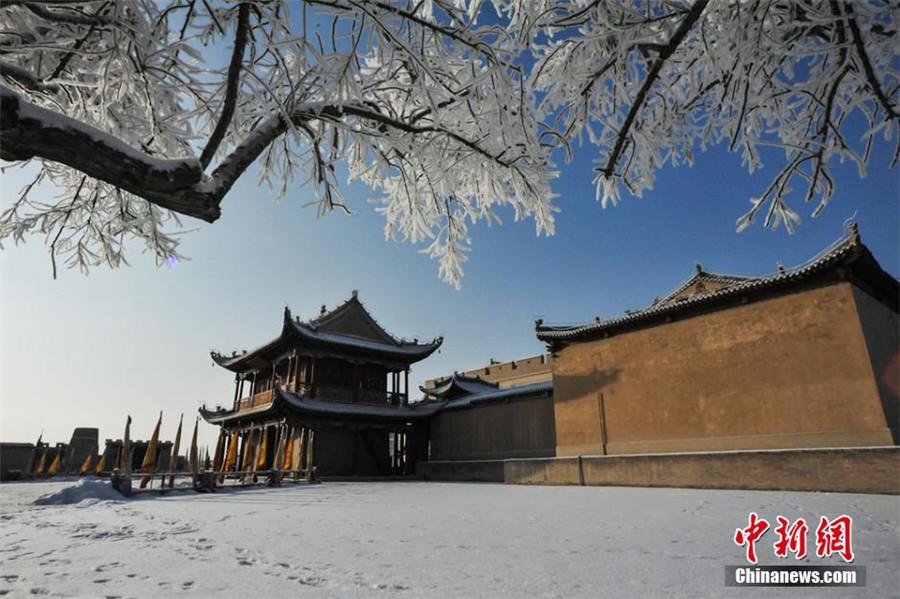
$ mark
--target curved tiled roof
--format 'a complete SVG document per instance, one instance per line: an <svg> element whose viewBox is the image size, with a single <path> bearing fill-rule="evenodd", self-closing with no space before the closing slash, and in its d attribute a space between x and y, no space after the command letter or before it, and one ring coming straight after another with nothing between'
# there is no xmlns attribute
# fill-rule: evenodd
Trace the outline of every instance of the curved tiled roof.
<svg viewBox="0 0 900 599"><path fill-rule="evenodd" d="M464 395L487 392L497 389L499 384L483 380L479 377L472 377L457 373L437 381L434 387L428 388L421 386L418 388L425 394L432 397L440 399L452 399Z"/></svg>
<svg viewBox="0 0 900 599"><path fill-rule="evenodd" d="M354 416L380 420L413 420L430 416L439 409L440 405L425 405L417 407L407 406L396 406L360 403L353 403L311 399L279 388L277 393L287 405L299 411L313 414L328 415Z"/></svg>
<svg viewBox="0 0 900 599"><path fill-rule="evenodd" d="M294 412L311 415L355 417L369 420L400 421L416 420L430 416L441 408L442 404L427 404L420 406L397 406L346 402L315 399L289 391L280 387L276 387L272 402L263 406L243 411L222 409L210 410L204 406L199 409L200 414L209 424L226 425L243 421L257 421L261 419L275 419L287 412Z"/></svg>
<svg viewBox="0 0 900 599"><path fill-rule="evenodd" d="M399 341L388 343L336 333L325 332L300 321L292 320L290 324L303 340L314 344L335 346L381 353L396 357L422 359L434 352L442 344L442 338L438 337L429 343L422 343Z"/></svg>
<svg viewBox="0 0 900 599"><path fill-rule="evenodd" d="M498 389L491 391L472 394L448 401L443 404L443 409L455 409L469 407L485 403L504 401L531 395L545 395L553 392L553 381L543 381L541 382Z"/></svg>
<svg viewBox="0 0 900 599"><path fill-rule="evenodd" d="M378 324L361 303L355 291L350 298L331 311L324 311L320 316L305 322L292 317L289 309L285 308L282 330L279 337L251 351L226 355L213 351L210 356L219 365L236 373L254 367L256 358L265 363L265 354L283 352L298 344L305 347L328 349L340 352L379 358L405 364L409 364L424 359L439 348L443 340L440 336L427 343L397 339ZM337 325L341 319L356 319L357 332L347 332Z"/></svg>
<svg viewBox="0 0 900 599"><path fill-rule="evenodd" d="M278 417L280 413L280 403L276 398L271 403L247 410L240 411L232 409L226 409L219 407L214 410L208 409L205 404L198 409L199 414L206 422L216 425L228 425L234 423L238 423L243 420L252 421L269 417L274 419Z"/></svg>
<svg viewBox="0 0 900 599"><path fill-rule="evenodd" d="M504 388L492 388L445 401L425 401L405 406L395 406L314 399L277 386L271 403L255 408L243 411L223 409L209 410L204 406L199 409L200 414L209 424L226 425L277 419L289 412L318 416L350 417L371 420L396 421L408 421L426 418L445 410L461 409L488 403L508 401L529 396L550 395L553 391L553 381L541 382Z"/></svg>
<svg viewBox="0 0 900 599"><path fill-rule="evenodd" d="M856 226L851 224L849 234L836 242L802 265L770 275L759 277L743 277L703 272L698 266L698 272L665 298L640 311L629 312L624 316L577 325L561 326L543 325L542 321L536 321L536 336L551 345L592 338L626 328L644 326L677 314L710 307L762 292L772 292L800 284L817 275L826 273L841 267L850 267L860 262L860 274L871 281L873 285L884 290L889 297L896 298L898 294L898 281L882 270L866 247L862 244ZM727 284L717 289L684 297L677 297L692 285L705 279Z"/></svg>
<svg viewBox="0 0 900 599"><path fill-rule="evenodd" d="M723 287L741 284L757 280L759 280L759 277L752 277L731 275L720 273L714 273L703 270L698 263L696 273L688 279L672 292L662 298L655 300L650 307L666 304L685 299L680 297L692 287L709 284L715 284Z"/></svg>

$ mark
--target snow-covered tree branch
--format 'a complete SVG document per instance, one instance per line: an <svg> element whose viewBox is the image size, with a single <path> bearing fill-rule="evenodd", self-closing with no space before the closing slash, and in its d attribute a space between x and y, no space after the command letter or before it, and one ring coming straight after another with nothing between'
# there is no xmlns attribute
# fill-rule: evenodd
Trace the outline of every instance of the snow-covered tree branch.
<svg viewBox="0 0 900 599"><path fill-rule="evenodd" d="M743 228L765 209L767 225L793 227L800 217L788 204L792 184L801 183L819 211L835 193L830 167L835 160L853 159L863 173L873 144L898 137L895 12L882 2L743 0L496 1L462 0L322 0L227 3L185 0L162 6L148 0L22 1L0 4L0 159L39 162L38 176L6 208L0 220L0 240L21 240L32 231L45 234L53 254L84 270L96 264L120 265L128 239L142 239L160 262L177 253L178 214L215 222L224 196L253 163L279 198L298 180L311 181L318 195L320 213L347 208L336 173L340 163L378 194L388 237L429 244L425 251L439 260L442 277L458 285L469 242L468 225L497 218L497 207L510 206L517 218L534 217L538 232L552 233L554 160L570 158L573 144L586 137L597 150L596 185L603 204L618 202L622 185L635 195L653 186L655 172L667 163L691 162L696 149L719 143L741 154L750 171L759 167L761 146L784 148L784 165L738 224ZM62 190L55 204L37 201L35 190L46 181Z"/></svg>
<svg viewBox="0 0 900 599"><path fill-rule="evenodd" d="M813 2L761 0L698 2L595 2L573 6L553 5L540 20L553 35L543 43L536 37L539 60L532 77L551 127L566 144L585 135L601 150L596 170L597 191L603 203L618 203L621 185L637 196L653 185L655 172L665 164L693 163L695 149L726 143L730 151L739 152L751 172L762 166L759 149L769 145L784 149L784 165L738 223L738 229L746 228L765 207L767 227L783 223L790 232L801 217L787 203L792 183L804 186L806 201L817 200L814 216L829 202L835 190L829 168L835 160L855 161L863 175L873 142L897 140L898 127L895 11L885 2Z"/></svg>

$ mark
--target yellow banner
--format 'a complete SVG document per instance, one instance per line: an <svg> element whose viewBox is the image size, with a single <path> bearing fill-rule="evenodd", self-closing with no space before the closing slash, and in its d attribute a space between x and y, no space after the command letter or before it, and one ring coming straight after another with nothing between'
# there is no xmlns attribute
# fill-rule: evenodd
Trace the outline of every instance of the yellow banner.
<svg viewBox="0 0 900 599"><path fill-rule="evenodd" d="M158 455L158 441L162 418L162 413L161 411L159 419L153 432L143 459L141 468L141 472L148 473L155 471ZM147 485L151 477L146 475L141 477L140 488L144 489Z"/></svg>

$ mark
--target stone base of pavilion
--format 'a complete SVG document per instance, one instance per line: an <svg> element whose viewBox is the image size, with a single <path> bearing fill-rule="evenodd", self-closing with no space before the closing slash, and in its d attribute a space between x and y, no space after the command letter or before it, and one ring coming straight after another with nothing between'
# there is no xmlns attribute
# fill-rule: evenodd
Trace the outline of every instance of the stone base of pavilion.
<svg viewBox="0 0 900 599"><path fill-rule="evenodd" d="M438 461L419 463L416 469L417 477L428 480L497 482L515 484L664 487L833 492L900 495L900 446L813 449L800 449L592 456L575 456L529 459Z"/></svg>

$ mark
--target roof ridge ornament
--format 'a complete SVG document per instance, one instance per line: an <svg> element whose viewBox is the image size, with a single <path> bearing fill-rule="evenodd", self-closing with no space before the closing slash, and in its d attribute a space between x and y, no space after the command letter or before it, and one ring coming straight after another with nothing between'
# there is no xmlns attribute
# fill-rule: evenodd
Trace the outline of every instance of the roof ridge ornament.
<svg viewBox="0 0 900 599"><path fill-rule="evenodd" d="M702 274L703 272L703 267L701 263L702 262L696 261L695 263L695 267L697 274Z"/></svg>
<svg viewBox="0 0 900 599"><path fill-rule="evenodd" d="M734 279L732 284L706 293L683 297L675 297L697 282L696 274L674 292L663 298L660 303L639 311L625 310L625 314L599 323L595 321L574 325L540 326L536 332L538 339L549 344L554 351L570 342L600 335L604 337L626 328L646 326L656 319L665 315L667 323L676 314L682 313L686 306L697 307L694 311L705 310L705 306L723 305L729 298L738 298L743 304L750 301L749 293L756 295L780 289L800 287L802 282L825 272L835 272L842 263L841 268L848 269L857 260L865 260L866 265L860 272L868 284L884 289L890 298L896 297L899 286L896 278L883 270L859 238L858 225L850 219L844 223L848 233L804 263L786 268L779 262L779 273L756 277L743 277L706 273L714 282L718 279Z"/></svg>

